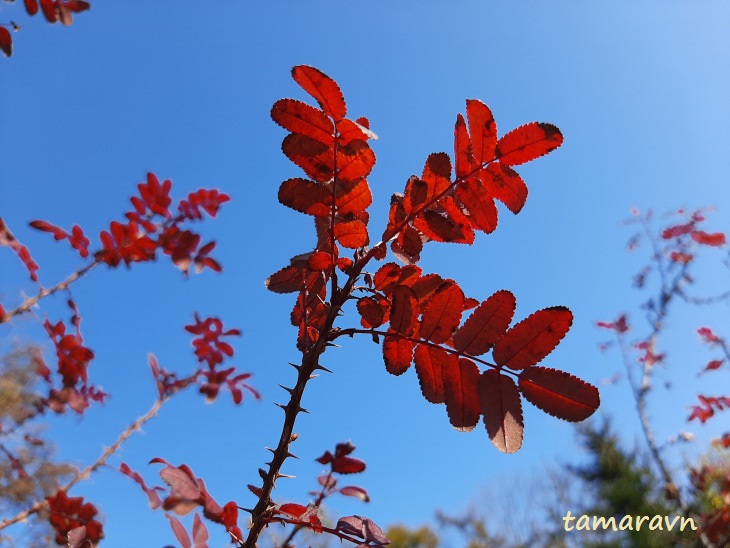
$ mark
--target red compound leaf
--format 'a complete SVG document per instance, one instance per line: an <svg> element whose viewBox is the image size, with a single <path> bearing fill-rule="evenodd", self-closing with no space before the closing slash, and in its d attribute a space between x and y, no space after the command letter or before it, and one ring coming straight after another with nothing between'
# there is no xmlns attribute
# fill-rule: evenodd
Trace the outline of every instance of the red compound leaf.
<svg viewBox="0 0 730 548"><path fill-rule="evenodd" d="M578 422L584 420L593 414L599 406L600 400L597 388L563 371L541 367L532 367L520 374L519 387L521 392L529 402L549 414L558 418L572 422Z"/></svg>
<svg viewBox="0 0 730 548"><path fill-rule="evenodd" d="M515 453L522 445L524 426L519 390L511 378L501 374L496 370L491 369L482 373L479 385L479 393L481 408L484 418L484 423L491 440L497 449L505 453Z"/></svg>
<svg viewBox="0 0 730 548"><path fill-rule="evenodd" d="M558 345L570 328L573 316L569 309L559 306L541 310L536 312L513 327L501 338L496 342L493 352L495 363L500 366L505 366L517 370L526 368L534 365L543 359Z"/></svg>

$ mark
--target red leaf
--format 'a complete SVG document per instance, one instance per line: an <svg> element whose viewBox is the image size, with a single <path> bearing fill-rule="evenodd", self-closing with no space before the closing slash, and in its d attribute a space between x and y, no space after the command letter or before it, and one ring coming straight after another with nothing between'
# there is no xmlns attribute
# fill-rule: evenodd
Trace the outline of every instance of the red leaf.
<svg viewBox="0 0 730 548"><path fill-rule="evenodd" d="M207 528L200 518L199 514L196 513L194 516L193 525L193 541L195 544L195 548L207 548L207 543L209 536Z"/></svg>
<svg viewBox="0 0 730 548"><path fill-rule="evenodd" d="M453 338L455 349L466 354L477 356L486 353L506 331L513 318L516 302L514 295L508 291L501 290L495 293L476 308L463 325L456 333Z"/></svg>
<svg viewBox="0 0 730 548"><path fill-rule="evenodd" d="M481 176L486 190L495 198L503 203L512 212L516 214L520 211L525 204L528 193L527 187L519 175L512 169L502 163L493 163L488 166Z"/></svg>
<svg viewBox="0 0 730 548"><path fill-rule="evenodd" d="M559 343L568 331L572 323L573 316L569 309L559 306L544 309L536 312L511 328L504 336L497 341L494 347L493 356L496 364L500 366L506 365L511 369L523 369L536 364L546 357Z"/></svg>
<svg viewBox="0 0 730 548"><path fill-rule="evenodd" d="M421 179L428 185L428 197L429 201L443 194L451 186L451 163L449 157L446 153L435 153L429 155L426 161Z"/></svg>
<svg viewBox="0 0 730 548"><path fill-rule="evenodd" d="M495 151L497 144L497 128L492 114L489 108L483 102L476 100L466 100L466 110L474 161L478 166L491 161L495 158Z"/></svg>
<svg viewBox="0 0 730 548"><path fill-rule="evenodd" d="M85 11L90 9L91 7L89 3L83 0L67 0L64 5L71 11L76 13Z"/></svg>
<svg viewBox="0 0 730 548"><path fill-rule="evenodd" d="M546 123L532 122L510 131L498 141L496 153L500 162L508 166L523 164L546 154L559 147L563 141L563 137L558 128L551 124Z"/></svg>
<svg viewBox="0 0 730 548"><path fill-rule="evenodd" d="M192 548L192 542L185 528L179 520L175 517L165 513L165 516L169 521L176 538L183 548Z"/></svg>
<svg viewBox="0 0 730 548"><path fill-rule="evenodd" d="M443 379L443 369L449 367L458 367L458 360L456 356L445 351L438 347L433 347L425 344L421 344L416 347L414 355L415 366L422 392L426 400L432 403L437 404L444 403L445 399Z"/></svg>
<svg viewBox="0 0 730 548"><path fill-rule="evenodd" d="M467 209L469 213L469 222L473 228L489 233L493 232L496 228L498 223L498 215L496 206L492 197L487 191L481 181L475 178L472 178L459 185L456 189L456 196L459 200Z"/></svg>
<svg viewBox="0 0 730 548"><path fill-rule="evenodd" d="M386 369L390 374L398 376L404 373L411 365L413 358L413 343L409 340L394 336L386 336L383 343L383 355Z"/></svg>
<svg viewBox="0 0 730 548"><path fill-rule="evenodd" d="M430 198L429 193L429 185L424 181L414 175L409 178L406 184L404 193L403 206L407 214L420 209L427 204Z"/></svg>
<svg viewBox="0 0 730 548"><path fill-rule="evenodd" d="M282 127L290 132L305 135L314 139L328 146L334 141L334 126L332 122L322 111L304 103L293 99L281 99L274 104L271 111L271 118Z"/></svg>
<svg viewBox="0 0 730 548"><path fill-rule="evenodd" d="M430 299L423 313L419 334L423 339L438 343L444 343L452 337L453 332L459 324L463 310L464 300L464 293L457 284L451 281L445 281Z"/></svg>
<svg viewBox="0 0 730 548"><path fill-rule="evenodd" d="M29 225L34 228L41 231L48 232L53 234L55 240L60 240L65 239L68 235L66 231L47 222L42 220L38 220L30 223Z"/></svg>
<svg viewBox="0 0 730 548"><path fill-rule="evenodd" d="M27 12L31 16L35 15L38 12L39 8L37 0L24 0L25 7Z"/></svg>
<svg viewBox="0 0 730 548"><path fill-rule="evenodd" d="M282 183L279 190L278 197L280 203L297 211L310 215L326 217L331 215L331 205L332 201L330 189L323 185L309 180L298 178L291 178Z"/></svg>
<svg viewBox="0 0 730 548"><path fill-rule="evenodd" d="M378 327L387 321L385 318L388 311L389 302L386 300L379 300L374 297L363 297L358 300L357 305L358 311L362 317L361 323L364 327L369 329Z"/></svg>
<svg viewBox="0 0 730 548"><path fill-rule="evenodd" d="M286 503L281 505L278 509L279 512L286 514L295 518L299 518L301 516L307 511L307 507L299 504L293 503Z"/></svg>
<svg viewBox="0 0 730 548"><path fill-rule="evenodd" d="M4 27L0 26L0 51L2 51L5 56L10 57L12 56L12 38L10 33L8 29Z"/></svg>
<svg viewBox="0 0 730 548"><path fill-rule="evenodd" d="M394 331L403 335L408 336L413 335L417 327L418 303L415 293L411 288L405 285L397 285L393 291L390 312L390 328Z"/></svg>
<svg viewBox="0 0 730 548"><path fill-rule="evenodd" d="M332 464L332 471L341 474L349 474L360 473L366 469L366 463L359 459L343 455L341 456L336 456Z"/></svg>
<svg viewBox="0 0 730 548"><path fill-rule="evenodd" d="M490 369L481 374L479 388L480 404L484 419L484 423L491 440L497 449L505 453L513 453L520 449L522 444L524 425L519 390L511 378L500 374L498 370Z"/></svg>
<svg viewBox="0 0 730 548"><path fill-rule="evenodd" d="M346 113L346 105L341 90L335 81L317 69L310 66L302 65L293 68L292 73L293 79L310 95L318 102L323 111L337 122L345 117Z"/></svg>
<svg viewBox="0 0 730 548"><path fill-rule="evenodd" d="M474 160L471 142L468 135L465 122L462 115L458 113L454 132L455 164L456 178L462 178L466 176L474 170Z"/></svg>
<svg viewBox="0 0 730 548"><path fill-rule="evenodd" d="M370 498L366 490L358 486L346 486L339 489L339 491L342 495L354 497L359 499L365 502L369 502Z"/></svg>
<svg viewBox="0 0 730 548"><path fill-rule="evenodd" d="M446 196L439 200L439 205L443 206L445 212L442 214L432 210L428 209L414 219L414 223L415 227L432 240L442 242L463 243L472 244L474 240L474 234L469 221L450 196Z"/></svg>
<svg viewBox="0 0 730 548"><path fill-rule="evenodd" d="M726 238L724 233L712 233L712 234L702 231L693 231L691 234L692 239L699 243L699 244L717 247L724 245L726 242Z"/></svg>
<svg viewBox="0 0 730 548"><path fill-rule="evenodd" d="M340 215L356 214L365 211L372 203L372 195L367 181L364 179L359 179L352 183L342 180L338 180L336 190L336 199L337 213Z"/></svg>
<svg viewBox="0 0 730 548"><path fill-rule="evenodd" d="M368 244L369 238L366 225L358 219L337 223L334 228L334 234L335 238L343 247L351 249L358 249Z"/></svg>
<svg viewBox="0 0 730 548"><path fill-rule="evenodd" d="M312 253L307 261L307 265L310 270L320 271L327 270L333 266L332 257L330 253L320 251Z"/></svg>
<svg viewBox="0 0 730 548"><path fill-rule="evenodd" d="M338 180L353 182L370 174L376 162L375 154L366 142L361 140L356 140L345 146L339 146L337 152L337 176Z"/></svg>
<svg viewBox="0 0 730 548"><path fill-rule="evenodd" d="M57 21L57 17L53 0L40 0L40 6L43 13L45 17L49 23L54 23Z"/></svg>
<svg viewBox="0 0 730 548"><path fill-rule="evenodd" d="M452 426L460 431L470 431L476 426L481 415L481 410L479 400L479 384L480 372L475 363L465 358L459 358L457 363L447 365L442 368L442 376L446 408Z"/></svg>
<svg viewBox="0 0 730 548"><path fill-rule="evenodd" d="M518 386L528 401L545 412L558 418L573 422L579 422L591 416L596 410L601 402L597 388L563 371L542 367L532 367L521 373Z"/></svg>
<svg viewBox="0 0 730 548"><path fill-rule="evenodd" d="M291 161L304 170L307 176L318 182L323 183L331 180L334 175L334 165L332 149L326 145L316 140L301 134L290 134L282 141L282 151Z"/></svg>
<svg viewBox="0 0 730 548"><path fill-rule="evenodd" d="M394 289L399 282L401 271L401 267L395 263L390 262L385 264L378 269L373 278L374 288L388 295Z"/></svg>
<svg viewBox="0 0 730 548"><path fill-rule="evenodd" d="M703 370L704 371L715 370L721 367L725 360L721 359L716 359L708 362L706 366Z"/></svg>
<svg viewBox="0 0 730 548"><path fill-rule="evenodd" d="M271 291L278 293L290 293L299 291L304 280L304 273L302 269L292 266L287 266L268 277L264 285Z"/></svg>

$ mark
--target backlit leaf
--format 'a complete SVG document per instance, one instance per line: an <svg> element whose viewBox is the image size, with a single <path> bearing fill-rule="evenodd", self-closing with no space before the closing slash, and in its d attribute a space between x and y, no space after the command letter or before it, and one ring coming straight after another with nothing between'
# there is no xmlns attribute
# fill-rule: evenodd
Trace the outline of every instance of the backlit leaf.
<svg viewBox="0 0 730 548"><path fill-rule="evenodd" d="M361 316L361 324L368 329L378 327L387 321L386 316L390 302L384 299L379 300L374 297L363 297L358 300L357 305L357 309Z"/></svg>
<svg viewBox="0 0 730 548"><path fill-rule="evenodd" d="M511 328L504 336L497 341L494 347L493 356L496 364L501 366L505 365L512 369L523 369L536 364L546 357L559 343L568 331L572 323L573 316L569 309L559 306L544 309L536 312Z"/></svg>
<svg viewBox="0 0 730 548"><path fill-rule="evenodd" d="M465 358L459 358L456 363L442 367L442 376L444 387L445 402L451 425L459 431L470 431L476 426L481 415L479 396L480 372L475 363Z"/></svg>
<svg viewBox="0 0 730 548"><path fill-rule="evenodd" d="M546 154L559 147L563 141L563 137L560 131L556 126L546 123L532 122L519 127L504 135L498 142L496 153L501 163L509 166L523 164Z"/></svg>
<svg viewBox="0 0 730 548"><path fill-rule="evenodd" d="M38 11L39 10L38 1L36 0L24 0L24 3L27 13L31 16L35 15Z"/></svg>
<svg viewBox="0 0 730 548"><path fill-rule="evenodd" d="M372 203L372 195L368 184L365 179L359 179L355 182L337 181L336 199L337 211L339 215L345 215L365 211Z"/></svg>
<svg viewBox="0 0 730 548"><path fill-rule="evenodd" d="M408 336L413 335L417 326L418 304L416 296L412 289L405 285L399 285L394 288L392 295L392 300L390 312L390 325L391 329L403 335Z"/></svg>
<svg viewBox="0 0 730 548"><path fill-rule="evenodd" d="M333 118L336 122L344 118L346 114L346 105L341 90L335 81L314 67L303 65L292 68L292 75L295 81L310 95L317 101L324 112Z"/></svg>
<svg viewBox="0 0 730 548"><path fill-rule="evenodd" d="M453 338L455 350L474 356L486 353L506 331L513 318L516 302L514 295L508 291L501 290L494 294L478 306L456 333Z"/></svg>
<svg viewBox="0 0 730 548"><path fill-rule="evenodd" d="M529 368L520 375L519 386L522 393L529 402L545 412L558 418L573 422L579 422L589 417L596 411L600 403L600 398L597 388L582 380L563 371L538 366Z"/></svg>
<svg viewBox="0 0 730 548"><path fill-rule="evenodd" d="M446 153L435 153L429 155L426 161L421 179L428 185L428 199L431 200L445 192L451 184L451 163L449 157Z"/></svg>
<svg viewBox="0 0 730 548"><path fill-rule="evenodd" d="M327 217L331 215L331 190L322 184L305 179L297 178L291 178L282 183L279 190L278 197L280 203L297 211L310 215Z"/></svg>
<svg viewBox="0 0 730 548"><path fill-rule="evenodd" d="M458 113L454 131L455 151L455 169L457 178L462 178L466 176L475 169L471 142L466 128L466 124L462 115Z"/></svg>
<svg viewBox="0 0 730 548"><path fill-rule="evenodd" d="M338 179L353 182L360 178L365 177L371 172L375 164L376 160L374 153L367 143L361 140L356 140L345 146L338 147L337 162L337 173Z"/></svg>
<svg viewBox="0 0 730 548"><path fill-rule="evenodd" d="M456 356L448 353L439 347L433 347L425 344L421 344L416 347L414 355L415 366L422 392L426 400L432 403L439 404L445 402L445 398L443 382L443 367L458 367L458 360Z"/></svg>
<svg viewBox="0 0 730 548"><path fill-rule="evenodd" d="M518 388L510 377L500 374L498 370L491 369L482 373L479 386L480 403L486 429L493 444L501 451L505 453L513 453L520 449L522 444L524 427L521 402Z"/></svg>
<svg viewBox="0 0 730 548"><path fill-rule="evenodd" d="M445 281L429 300L422 317L419 334L423 339L438 343L442 343L450 339L455 329L459 325L463 309L464 295L460 287L452 281Z"/></svg>
<svg viewBox="0 0 730 548"><path fill-rule="evenodd" d="M482 230L486 233L491 233L496 229L498 222L498 215L496 206L492 197L487 191L480 179L471 178L460 184L456 189L456 197L467 209L469 213L469 222L474 229Z"/></svg>
<svg viewBox="0 0 730 548"><path fill-rule="evenodd" d="M709 233L702 231L693 231L690 235L693 240L700 244L717 247L726 244L726 238L724 233Z"/></svg>
<svg viewBox="0 0 730 548"><path fill-rule="evenodd" d="M369 241L369 239L366 225L358 219L347 221L341 221L336 224L334 228L334 234L335 238L339 244L346 248L355 249L365 246Z"/></svg>
<svg viewBox="0 0 730 548"><path fill-rule="evenodd" d="M4 27L0 26L0 51L2 51L4 55L8 57L12 56L12 38L10 33L8 29Z"/></svg>
<svg viewBox="0 0 730 548"><path fill-rule="evenodd" d="M401 271L401 267L395 263L391 262L381 266L375 274L373 278L374 288L388 295L393 290L400 280Z"/></svg>
<svg viewBox="0 0 730 548"><path fill-rule="evenodd" d="M271 117L279 125L290 132L305 135L329 146L333 140L334 126L332 122L322 111L295 99L281 99L274 104L271 111Z"/></svg>
<svg viewBox="0 0 730 548"><path fill-rule="evenodd" d="M485 189L495 198L503 203L513 213L518 213L525 204L528 193L527 187L519 175L511 168L501 163L491 163L482 174L482 178Z"/></svg>
<svg viewBox="0 0 730 548"><path fill-rule="evenodd" d="M290 293L299 291L301 287L304 278L302 269L292 266L287 266L268 277L264 285L271 291L278 293Z"/></svg>
<svg viewBox="0 0 730 548"><path fill-rule="evenodd" d="M291 161L304 170L307 176L320 183L330 181L334 176L334 166L332 150L326 145L316 140L301 134L290 134L282 141L282 151Z"/></svg>
<svg viewBox="0 0 730 548"><path fill-rule="evenodd" d="M473 155L474 161L477 165L481 165L494 159L497 142L497 128L492 114L489 108L483 102L476 100L466 100L466 110Z"/></svg>
<svg viewBox="0 0 730 548"><path fill-rule="evenodd" d="M411 365L413 358L413 343L410 341L397 336L385 336L383 346L383 355L386 369L390 374L398 376L405 372Z"/></svg>

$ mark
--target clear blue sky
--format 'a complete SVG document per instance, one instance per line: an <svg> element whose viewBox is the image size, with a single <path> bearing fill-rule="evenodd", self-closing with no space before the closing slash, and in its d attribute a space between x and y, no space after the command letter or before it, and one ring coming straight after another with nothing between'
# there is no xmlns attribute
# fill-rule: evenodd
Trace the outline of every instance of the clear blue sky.
<svg viewBox="0 0 730 548"><path fill-rule="evenodd" d="M124 271L100 269L73 287L86 340L97 354L89 374L113 396L105 406L91 409L82 420L70 414L52 423L61 458L88 463L155 400L146 357L152 351L167 368L188 371L193 367L190 338L182 329L196 310L243 330L235 364L251 372L264 400L234 407L225 393L213 406L192 392L175 398L110 461L117 466L124 461L156 483L158 467L145 465L153 456L192 466L219 502L253 503L245 484L258 482L257 471L278 439L283 393L276 385L294 381L288 361L296 361L295 332L287 321L293 298L266 292L264 278L313 246L311 220L276 203L279 183L301 173L279 151L284 132L269 119L270 106L280 97L306 98L289 76L294 64L314 65L339 81L353 118L365 114L380 139L372 145L379 161L369 179L374 196L370 226L374 235L384 226L388 201L433 151L453 151L453 124L467 97L480 99L491 107L501 133L532 120L559 125L566 139L561 149L518 170L531 190L525 209L515 217L501 207L499 228L492 236L479 235L473 248L430 243L420 266L457 280L467 294L481 300L502 288L517 295L517 319L545 306L566 305L575 312L574 328L546 363L596 383L620 370L617 354L601 355L595 345L607 337L592 326L596 320L611 318L639 299L629 280L641 262L624 252L629 231L618 224L633 206L659 210L717 205L712 228L728 231L730 146L730 6L723 2L613 2L604 4L527 2L506 7L483 2L218 2L214 7L169 0L150 3L97 1L67 29L23 16L21 4L1 6L0 19L20 22L13 59L0 61L0 214L41 265L41 280L51 286L75 267L73 252L27 227L28 220L43 219L67 228L76 222L95 235L128 208L128 199L148 170L173 181L178 198L199 187L216 187L232 195L216 221L206 222L202 231L219 242L216 254L225 271L184 278L165 260ZM302 460L288 462L284 470L298 479L279 482L275 500L305 502L321 467L312 460L339 441L351 440L370 468L354 481L368 489L373 502L331 501L333 515L364 514L383 526L399 521L413 526L431 519L435 508L456 513L501 478L539 473L544 464L575 457L574 428L526 405L526 440L519 454L505 456L492 447L482 426L467 435L452 430L443 408L424 402L413 370L398 379L385 374L379 348L365 340L347 341L343 349L326 352L324 364L335 372L312 383L303 401L313 414L299 418L295 451ZM73 490L103 509L108 547L160 547L174 539L163 513L148 511L145 496L131 480L107 469ZM694 374L705 357L690 330L700 320L682 316L672 327L682 334L674 351L677 369L664 374L677 388L652 402L661 439L681 428L696 389ZM639 437L627 385L602 388L602 411L615 417L629 441ZM47 342L40 326L44 317L68 319L62 298L45 301L37 317L18 320L0 332L6 342L15 336ZM6 249L0 271L0 303L17 303L22 290L34 291L22 269ZM225 536L211 523L212 546L223 546ZM351 311L342 326L359 321Z"/></svg>

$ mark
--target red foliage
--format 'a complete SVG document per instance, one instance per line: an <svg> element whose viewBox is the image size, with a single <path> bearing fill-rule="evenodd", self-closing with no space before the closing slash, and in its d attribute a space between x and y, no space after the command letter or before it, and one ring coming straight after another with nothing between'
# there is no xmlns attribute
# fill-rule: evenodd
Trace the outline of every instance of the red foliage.
<svg viewBox="0 0 730 548"><path fill-rule="evenodd" d="M68 497L65 490L60 490L54 495L46 499L49 509L49 522L56 531L55 541L58 545L67 546L69 542L69 534L73 531L83 527L84 529L76 532L76 537L80 535L80 539L75 537L76 546L83 546L82 541L88 541L93 545L97 544L104 536L101 523L93 518L99 513L93 504L83 502L83 497Z"/></svg>

